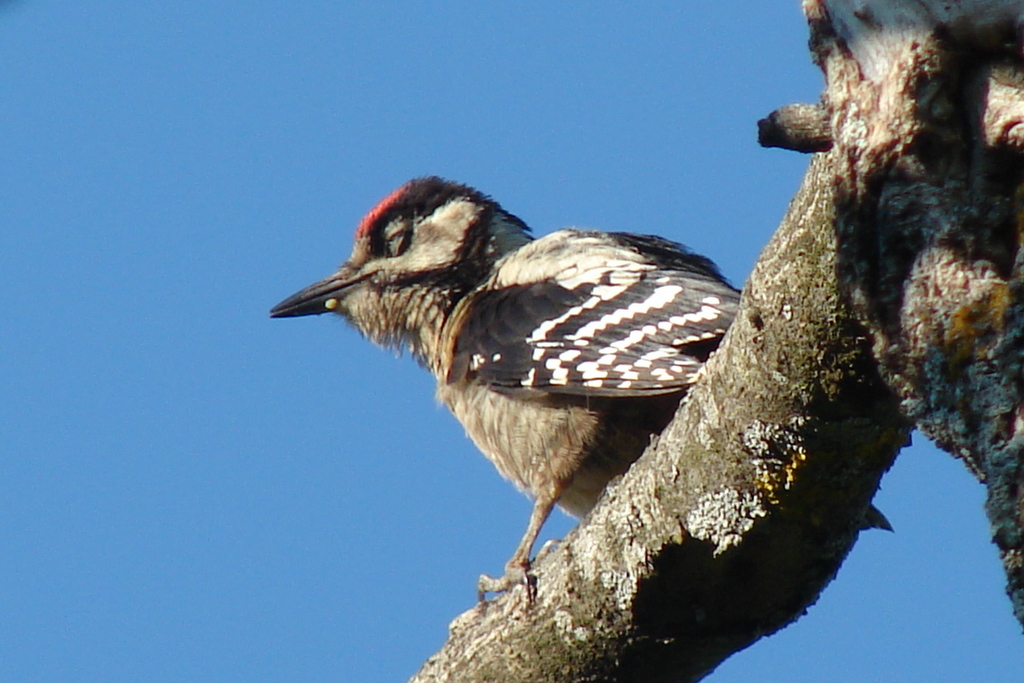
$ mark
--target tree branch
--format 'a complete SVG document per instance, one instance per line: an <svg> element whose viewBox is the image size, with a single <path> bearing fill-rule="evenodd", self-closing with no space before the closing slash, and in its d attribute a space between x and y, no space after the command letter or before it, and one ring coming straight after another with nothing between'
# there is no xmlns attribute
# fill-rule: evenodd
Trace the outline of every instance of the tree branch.
<svg viewBox="0 0 1024 683"><path fill-rule="evenodd" d="M697 681L729 655L800 616L834 575L858 535L879 479L906 440L911 419L989 483L989 510L1019 616L1024 617L1024 532L1024 480L1020 454L1024 440L1024 249L1023 80L1020 67L1021 12L1018 0L803 0L811 26L811 47L828 80L822 106L808 117L775 116L775 123L789 147L833 144L829 154L815 156L800 192L747 282L739 317L669 428L559 547L537 564L537 600L530 605L516 589L457 618L444 648L425 664L413 681Z"/></svg>
<svg viewBox="0 0 1024 683"><path fill-rule="evenodd" d="M834 575L855 540L880 477L907 439L908 429L877 372L864 336L838 295L835 274L833 156L816 158L780 229L765 250L745 288L741 314L669 428L580 525L536 567L538 593L531 606L518 588L457 618L445 647L425 664L413 681L448 681L699 680L729 655L800 616Z"/></svg>
<svg viewBox="0 0 1024 683"><path fill-rule="evenodd" d="M765 118L758 121L758 141L761 146L782 148L805 153L828 151L832 145L829 111L821 105L791 104L779 108Z"/></svg>
<svg viewBox="0 0 1024 683"><path fill-rule="evenodd" d="M960 457L988 488L987 510L1008 578L1014 610L1024 625L1024 320L1024 250L1020 249L1024 228L1024 84L1020 39L1024 10L1018 1L961 2L816 0L804 2L811 22L813 50L825 73L836 160L838 261L841 284L873 337L874 351L886 380L900 398L902 411L941 447Z"/></svg>

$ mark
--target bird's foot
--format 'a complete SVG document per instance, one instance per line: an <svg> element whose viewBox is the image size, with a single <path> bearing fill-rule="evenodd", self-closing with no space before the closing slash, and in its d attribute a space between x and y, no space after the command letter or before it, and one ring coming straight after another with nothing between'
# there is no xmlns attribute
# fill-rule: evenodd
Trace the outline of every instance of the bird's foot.
<svg viewBox="0 0 1024 683"><path fill-rule="evenodd" d="M489 593L501 593L506 592L517 585L523 585L526 591L527 602L532 603L536 595L537 578L530 573L530 561L524 562L511 562L506 566L504 575L500 577L494 577L484 574L479 577L478 584L478 602L485 602Z"/></svg>

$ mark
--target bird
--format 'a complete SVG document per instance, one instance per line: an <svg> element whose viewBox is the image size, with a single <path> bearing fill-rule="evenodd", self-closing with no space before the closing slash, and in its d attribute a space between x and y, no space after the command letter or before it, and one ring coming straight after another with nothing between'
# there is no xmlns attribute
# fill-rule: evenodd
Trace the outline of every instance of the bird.
<svg viewBox="0 0 1024 683"><path fill-rule="evenodd" d="M609 481L624 473L668 423L737 314L740 292L729 284L712 261L675 242L653 235L568 228L535 238L526 223L489 196L469 186L433 175L408 181L376 204L357 225L351 254L336 272L288 297L271 310L271 318L338 314L374 344L409 353L437 379L436 396L462 424L467 434L502 475L534 500L526 530L500 577L481 575L477 587L479 601L523 583L531 590L531 553L542 527L556 505L577 518L592 510Z"/></svg>

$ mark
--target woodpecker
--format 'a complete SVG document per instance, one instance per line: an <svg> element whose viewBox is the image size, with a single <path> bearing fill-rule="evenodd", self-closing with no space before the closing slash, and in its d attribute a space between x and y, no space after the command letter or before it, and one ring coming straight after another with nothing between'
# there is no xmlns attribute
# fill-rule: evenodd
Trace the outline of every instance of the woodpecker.
<svg viewBox="0 0 1024 683"><path fill-rule="evenodd" d="M664 428L737 313L739 295L710 260L657 236L564 229L534 240L527 225L488 196L468 186L436 177L413 179L384 198L358 223L351 255L335 273L289 297L270 310L272 318L337 313L377 345L407 351L437 378L437 396L463 425L469 437L504 476L535 500L526 531L501 577L480 576L478 598L523 582L530 586L530 557L541 528L555 505L580 518L593 508L610 479L625 472Z"/></svg>

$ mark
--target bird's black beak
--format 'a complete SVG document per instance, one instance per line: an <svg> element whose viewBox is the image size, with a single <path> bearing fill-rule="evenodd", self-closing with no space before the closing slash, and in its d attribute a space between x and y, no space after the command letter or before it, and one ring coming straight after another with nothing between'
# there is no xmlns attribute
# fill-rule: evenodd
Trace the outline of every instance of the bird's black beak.
<svg viewBox="0 0 1024 683"><path fill-rule="evenodd" d="M344 269L328 277L309 286L284 300L271 309L270 314L272 318L294 317L327 313L338 308L341 298L345 296L345 290L364 278L353 278L345 274Z"/></svg>

